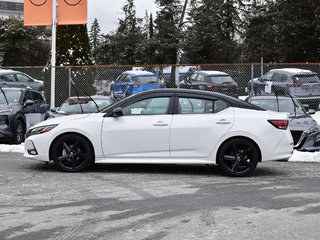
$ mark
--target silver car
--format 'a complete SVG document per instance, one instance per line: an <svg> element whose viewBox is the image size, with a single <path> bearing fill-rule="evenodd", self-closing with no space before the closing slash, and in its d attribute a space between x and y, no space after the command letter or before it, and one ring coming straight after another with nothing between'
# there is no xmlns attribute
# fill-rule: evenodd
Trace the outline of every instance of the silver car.
<svg viewBox="0 0 320 240"><path fill-rule="evenodd" d="M308 104L310 109L318 109L320 101L320 82L319 78L316 73L309 70L300 69L294 68L283 68L281 69L273 69L268 72L264 75L262 77L253 79L253 83L249 80L249 93L252 93L252 95L267 95L275 93L279 95L290 95L297 98L302 104ZM251 91L252 85L253 87L253 91ZM269 85L269 92L267 90Z"/></svg>
<svg viewBox="0 0 320 240"><path fill-rule="evenodd" d="M43 81L35 79L24 73L18 71L10 70L5 70L1 69L0 72L0 87L5 87L24 88L29 87L36 91L43 92L44 90L44 85Z"/></svg>

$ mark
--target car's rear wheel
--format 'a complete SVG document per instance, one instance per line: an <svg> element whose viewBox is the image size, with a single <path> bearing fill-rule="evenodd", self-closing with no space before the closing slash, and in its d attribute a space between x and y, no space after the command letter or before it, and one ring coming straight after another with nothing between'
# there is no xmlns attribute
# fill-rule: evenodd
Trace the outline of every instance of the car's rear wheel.
<svg viewBox="0 0 320 240"><path fill-rule="evenodd" d="M246 139L240 138L236 138L229 140L223 144L219 151L217 158L218 163L220 168L228 175L233 176L246 176L252 172L256 167L260 159L260 155L257 147L253 143Z"/></svg>
<svg viewBox="0 0 320 240"><path fill-rule="evenodd" d="M20 143L24 142L25 136L25 127L22 121L20 120L16 120L14 124L13 131L13 133L11 141L12 144L22 144Z"/></svg>
<svg viewBox="0 0 320 240"><path fill-rule="evenodd" d="M88 168L93 164L94 160L94 153L90 143L87 139L80 135L76 134L65 134L57 139L54 143L51 149L51 155L54 162L61 170L69 172L74 172L86 170Z"/></svg>

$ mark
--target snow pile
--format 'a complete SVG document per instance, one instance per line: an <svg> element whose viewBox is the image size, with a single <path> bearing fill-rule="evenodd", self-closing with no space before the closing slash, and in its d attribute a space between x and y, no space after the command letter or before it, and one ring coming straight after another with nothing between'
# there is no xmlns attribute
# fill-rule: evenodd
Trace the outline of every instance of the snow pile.
<svg viewBox="0 0 320 240"><path fill-rule="evenodd" d="M24 152L24 143L23 143L19 145L14 145L0 144L0 152L9 153L11 152L22 153Z"/></svg>

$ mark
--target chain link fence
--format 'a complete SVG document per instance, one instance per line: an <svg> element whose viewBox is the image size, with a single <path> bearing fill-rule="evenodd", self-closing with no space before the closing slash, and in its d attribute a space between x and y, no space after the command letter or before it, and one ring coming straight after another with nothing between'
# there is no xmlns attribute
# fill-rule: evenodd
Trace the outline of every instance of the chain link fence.
<svg viewBox="0 0 320 240"><path fill-rule="evenodd" d="M249 94L257 94L253 90L250 81L251 79L260 77L272 69L287 68L296 68L308 70L320 74L320 63L272 64L264 64L257 63L253 64L201 64L179 65L157 65L135 66L125 65L127 66L92 66L70 67L56 67L55 91L54 102L57 107L67 98L71 96L82 95L82 96L91 95L111 95L111 83L116 80L119 75L124 72L130 70L146 70L157 74L159 78L165 83L163 86L173 88L178 87L193 88L197 88L192 85L184 84L192 73L199 71L217 71L226 73L230 75L236 84L237 96L242 99ZM36 79L44 81L44 93L47 103L51 102L51 67L1 67L23 72ZM310 96L316 98L320 101L320 84L318 83L307 89L306 97ZM223 81L220 85L224 85ZM220 91L216 89L212 91ZM227 94L229 92L222 92Z"/></svg>

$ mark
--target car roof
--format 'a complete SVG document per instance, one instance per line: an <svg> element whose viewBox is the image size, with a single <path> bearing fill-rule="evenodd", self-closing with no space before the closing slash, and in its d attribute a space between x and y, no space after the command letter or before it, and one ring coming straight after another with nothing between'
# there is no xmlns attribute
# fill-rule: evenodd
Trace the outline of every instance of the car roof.
<svg viewBox="0 0 320 240"><path fill-rule="evenodd" d="M280 95L282 96L277 95L279 96L273 95L259 95L257 96L249 96L250 99L264 100L269 99L293 99L291 98L295 99L295 97L286 96Z"/></svg>
<svg viewBox="0 0 320 240"><path fill-rule="evenodd" d="M233 97L216 92L207 91L190 89L172 88L164 88L160 89L152 89L135 94L129 97L129 98L133 97L137 95L143 96L144 95L150 95L154 93L170 93L187 94L191 97L195 95L201 96L208 97L218 98L226 101L233 105L233 107L245 108L252 109L261 110L261 108L260 108L248 103Z"/></svg>
<svg viewBox="0 0 320 240"><path fill-rule="evenodd" d="M195 73L202 73L208 75L228 75L229 77L229 74L224 72L218 71L199 71Z"/></svg>
<svg viewBox="0 0 320 240"><path fill-rule="evenodd" d="M15 71L10 69L0 69L0 75L12 73L16 73L19 71Z"/></svg>
<svg viewBox="0 0 320 240"><path fill-rule="evenodd" d="M128 70L130 71L126 71L123 73L131 75L132 76L156 76L156 74L152 72L139 70Z"/></svg>
<svg viewBox="0 0 320 240"><path fill-rule="evenodd" d="M83 99L89 100L91 101L90 97L95 100L96 99L108 99L108 100L112 98L110 96L98 95L91 95L93 96L88 97L90 96L73 96L66 99L66 100L71 99L69 100L73 99L71 100L77 100L78 98Z"/></svg>
<svg viewBox="0 0 320 240"><path fill-rule="evenodd" d="M303 74L301 75L308 74L316 74L316 73L309 70L296 68L281 68L279 69L273 69L269 71L271 72L275 72L284 73L290 75L299 75Z"/></svg>

